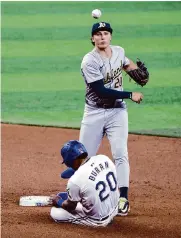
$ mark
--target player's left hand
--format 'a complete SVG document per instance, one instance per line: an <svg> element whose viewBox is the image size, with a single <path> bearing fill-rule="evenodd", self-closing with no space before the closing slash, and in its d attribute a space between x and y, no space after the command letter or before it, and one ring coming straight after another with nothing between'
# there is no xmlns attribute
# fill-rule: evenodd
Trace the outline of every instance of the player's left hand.
<svg viewBox="0 0 181 238"><path fill-rule="evenodd" d="M145 65L140 59L137 59L136 63L139 69L141 69L144 74L143 78L144 77L147 77L142 79L141 79L139 84L142 86L144 86L148 83L149 77L149 73L146 66Z"/></svg>
<svg viewBox="0 0 181 238"><path fill-rule="evenodd" d="M142 61L138 59L136 62L138 68L131 70L128 72L127 73L135 82L143 87L144 86L148 83L149 77L149 73L146 66L145 65Z"/></svg>
<svg viewBox="0 0 181 238"><path fill-rule="evenodd" d="M62 198L60 196L53 194L51 195L50 196L49 201L50 205L57 206L58 199L59 200Z"/></svg>

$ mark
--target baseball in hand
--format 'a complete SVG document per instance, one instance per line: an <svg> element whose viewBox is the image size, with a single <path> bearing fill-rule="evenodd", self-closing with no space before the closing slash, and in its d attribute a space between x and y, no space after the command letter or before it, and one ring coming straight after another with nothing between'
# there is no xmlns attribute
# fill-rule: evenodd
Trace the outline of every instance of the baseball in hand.
<svg viewBox="0 0 181 238"><path fill-rule="evenodd" d="M98 9L94 9L92 12L92 17L96 19L100 18L102 14L100 10Z"/></svg>

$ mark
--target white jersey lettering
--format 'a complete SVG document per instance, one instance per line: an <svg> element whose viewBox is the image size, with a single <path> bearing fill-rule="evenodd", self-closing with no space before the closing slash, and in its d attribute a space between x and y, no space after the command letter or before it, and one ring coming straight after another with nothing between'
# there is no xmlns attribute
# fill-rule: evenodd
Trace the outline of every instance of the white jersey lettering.
<svg viewBox="0 0 181 238"><path fill-rule="evenodd" d="M96 167L91 171L91 175L89 177L90 180L95 181L95 177L102 171L105 169L109 168L109 166L108 162L104 161L106 162L103 164L99 164L98 167Z"/></svg>

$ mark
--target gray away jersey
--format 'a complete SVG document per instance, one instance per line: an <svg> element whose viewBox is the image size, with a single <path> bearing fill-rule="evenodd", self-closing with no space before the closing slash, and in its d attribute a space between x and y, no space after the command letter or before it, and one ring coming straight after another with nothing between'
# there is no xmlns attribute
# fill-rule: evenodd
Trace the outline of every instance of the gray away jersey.
<svg viewBox="0 0 181 238"><path fill-rule="evenodd" d="M82 75L84 78L86 85L86 100L89 105L96 106L96 103L107 104L111 104L115 102L114 98L111 102L111 99L103 99L99 98L96 94L91 88L89 84L96 81L103 79L104 81L104 87L109 88L120 91L123 91L123 81L122 70L123 66L128 65L130 64L129 59L125 56L125 52L123 48L119 46L111 46L112 51L112 55L111 59L103 57L97 52L95 48L92 51L85 55L82 61L81 65L81 69ZM122 101L122 99L118 99L115 101Z"/></svg>

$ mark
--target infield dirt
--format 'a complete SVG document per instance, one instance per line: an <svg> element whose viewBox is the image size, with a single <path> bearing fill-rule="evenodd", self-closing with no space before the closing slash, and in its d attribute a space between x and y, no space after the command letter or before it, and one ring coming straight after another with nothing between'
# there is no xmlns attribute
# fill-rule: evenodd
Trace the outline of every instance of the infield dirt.
<svg viewBox="0 0 181 238"><path fill-rule="evenodd" d="M131 173L130 191L129 198L131 206L131 213L126 217L116 217L111 225L105 228L91 228L69 224L57 224L49 217L50 207L19 207L18 202L21 195L49 195L60 191L64 191L66 186L66 180L61 180L58 174L66 168L60 163L61 159L59 151L63 143L71 139L78 139L79 134L78 130L44 127L13 125L1 124L2 140L2 162L1 167L2 189L1 193L2 205L1 232L2 238L35 238L43 237L54 238L60 237L73 238L88 238L93 237L100 238L115 237L113 238L144 237L172 237L174 238L181 237L181 179L180 175L181 167L181 138L171 138L135 135L129 135L129 140L128 144ZM110 149L107 139L104 139L100 149L99 153L105 154L111 157Z"/></svg>

